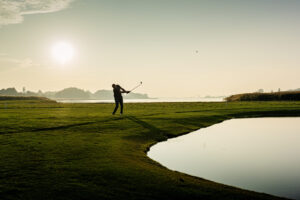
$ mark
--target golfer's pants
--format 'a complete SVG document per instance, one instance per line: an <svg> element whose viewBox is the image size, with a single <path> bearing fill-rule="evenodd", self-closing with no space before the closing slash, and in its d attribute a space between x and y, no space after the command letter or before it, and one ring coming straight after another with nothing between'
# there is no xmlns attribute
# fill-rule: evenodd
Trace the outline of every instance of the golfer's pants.
<svg viewBox="0 0 300 200"><path fill-rule="evenodd" d="M123 99L118 99L120 100L115 100L115 107L113 113L114 115L117 110L119 106L120 103L120 108L121 106L120 110L121 108L120 113L123 113Z"/></svg>

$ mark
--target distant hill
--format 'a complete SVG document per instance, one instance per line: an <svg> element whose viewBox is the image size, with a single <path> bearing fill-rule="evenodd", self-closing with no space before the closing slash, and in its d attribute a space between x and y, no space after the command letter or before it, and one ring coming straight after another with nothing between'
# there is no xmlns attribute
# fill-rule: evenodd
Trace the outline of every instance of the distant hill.
<svg viewBox="0 0 300 200"><path fill-rule="evenodd" d="M90 92L82 90L74 87L70 87L72 88L67 88L55 93L54 96L57 99L90 99L92 94Z"/></svg>
<svg viewBox="0 0 300 200"><path fill-rule="evenodd" d="M15 88L8 88L6 89L1 89L0 91L0 95L2 96L6 96L4 95L9 96L18 96L19 94Z"/></svg>
<svg viewBox="0 0 300 200"><path fill-rule="evenodd" d="M238 94L227 97L225 100L230 102L231 101L300 101L300 91L282 91L284 92L265 93L252 93Z"/></svg>
<svg viewBox="0 0 300 200"><path fill-rule="evenodd" d="M300 88L297 89L291 90L289 91L300 91Z"/></svg>
<svg viewBox="0 0 300 200"><path fill-rule="evenodd" d="M97 99L105 100L109 100L113 99L113 91L111 90L99 90L95 92L92 96L92 98ZM149 99L148 95L147 94L133 93L128 93L130 94L125 94L123 95L124 99Z"/></svg>
<svg viewBox="0 0 300 200"><path fill-rule="evenodd" d="M51 99L63 99L88 100L92 99L97 100L112 100L114 99L112 90L99 90L94 93L92 93L89 91L81 89L74 87L69 87L71 88L66 88L60 91L54 92L45 92L43 93L42 91L36 92L29 91L23 92L19 92L14 88L1 89L0 92L0 96L13 96L26 97L30 96L45 97ZM125 94L123 95L124 99L149 99L149 98L147 94L135 93L128 93L130 94Z"/></svg>
<svg viewBox="0 0 300 200"><path fill-rule="evenodd" d="M100 90L96 91L93 95L94 100L95 99L104 100L109 100L113 98L113 94L112 90Z"/></svg>

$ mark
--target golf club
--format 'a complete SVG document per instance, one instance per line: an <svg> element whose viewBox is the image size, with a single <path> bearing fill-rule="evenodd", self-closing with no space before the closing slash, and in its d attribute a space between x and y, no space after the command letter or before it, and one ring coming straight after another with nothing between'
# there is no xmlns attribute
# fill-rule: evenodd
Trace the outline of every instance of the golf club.
<svg viewBox="0 0 300 200"><path fill-rule="evenodd" d="M142 80L137 86L130 90L130 92L131 92L142 85Z"/></svg>

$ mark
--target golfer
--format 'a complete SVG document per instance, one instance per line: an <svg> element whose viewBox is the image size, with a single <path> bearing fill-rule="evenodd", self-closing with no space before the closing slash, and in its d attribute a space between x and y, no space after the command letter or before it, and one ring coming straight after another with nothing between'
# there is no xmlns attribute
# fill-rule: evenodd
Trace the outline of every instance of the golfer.
<svg viewBox="0 0 300 200"><path fill-rule="evenodd" d="M112 84L114 96L115 102L115 106L114 110L112 114L114 115L116 112L119 106L119 103L121 108L120 113L122 116L123 112L123 100L122 93L130 93L130 91L127 91L120 86L121 85Z"/></svg>

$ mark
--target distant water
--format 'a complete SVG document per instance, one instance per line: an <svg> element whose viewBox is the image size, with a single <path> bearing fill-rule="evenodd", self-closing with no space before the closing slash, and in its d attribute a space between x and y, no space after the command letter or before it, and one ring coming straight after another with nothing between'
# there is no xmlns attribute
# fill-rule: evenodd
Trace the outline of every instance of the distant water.
<svg viewBox="0 0 300 200"><path fill-rule="evenodd" d="M175 138L157 144L150 148L148 156L154 160L171 169L217 182L259 192L262 192L295 199L300 199L300 118L255 118L253 119L236 119L230 120Z"/></svg>
<svg viewBox="0 0 300 200"><path fill-rule="evenodd" d="M164 102L221 102L225 100L222 98L155 98L152 99L124 99L124 102L127 103L145 103ZM114 100L56 100L57 102L64 103L114 103Z"/></svg>

